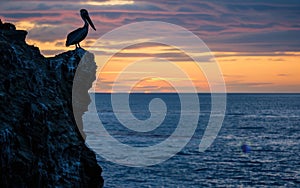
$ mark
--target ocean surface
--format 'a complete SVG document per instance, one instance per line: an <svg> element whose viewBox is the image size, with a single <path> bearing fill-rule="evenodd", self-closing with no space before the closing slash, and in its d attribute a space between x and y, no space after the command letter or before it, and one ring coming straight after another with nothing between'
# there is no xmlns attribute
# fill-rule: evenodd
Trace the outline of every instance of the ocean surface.
<svg viewBox="0 0 300 188"><path fill-rule="evenodd" d="M187 145L173 157L159 164L146 167L132 167L124 166L111 162L99 154L97 158L99 163L103 169L103 175L105 182L105 187L281 187L300 187L300 94L228 94L225 118L221 130L211 146L204 152L199 152L199 144L210 117L211 105L211 94L199 94L200 108L198 126L193 136ZM95 94L95 102L98 115L106 130L120 142L135 147L146 147L156 145L168 138L174 131L179 121L181 110L179 96L175 94L131 94L129 100L132 115L141 120L145 120L151 116L148 106L151 99L160 98L165 101L167 112L161 125L149 132L137 132L124 127L117 119L112 109L110 94ZM242 153L241 146L244 142L251 147L250 153ZM123 114L125 118L128 114Z"/></svg>

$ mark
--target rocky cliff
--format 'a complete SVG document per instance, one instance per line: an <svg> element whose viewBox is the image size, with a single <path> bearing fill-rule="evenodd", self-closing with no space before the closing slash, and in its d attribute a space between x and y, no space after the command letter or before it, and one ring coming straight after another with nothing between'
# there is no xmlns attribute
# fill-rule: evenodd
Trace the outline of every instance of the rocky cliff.
<svg viewBox="0 0 300 188"><path fill-rule="evenodd" d="M0 125L0 152L1 158L0 167L0 187L102 187L103 181L101 174L101 169L97 164L95 155L85 144L75 123L72 108L72 85L75 71L83 55L88 68L84 73L88 74L85 78L86 86L74 101L83 107L77 113L81 114L86 110L89 103L89 97L87 92L95 78L96 67L93 54L81 49L66 52L51 58L46 58L40 54L39 48L26 44L25 39L27 32L23 31L15 30L12 24L4 26L1 22L0 33Z"/></svg>

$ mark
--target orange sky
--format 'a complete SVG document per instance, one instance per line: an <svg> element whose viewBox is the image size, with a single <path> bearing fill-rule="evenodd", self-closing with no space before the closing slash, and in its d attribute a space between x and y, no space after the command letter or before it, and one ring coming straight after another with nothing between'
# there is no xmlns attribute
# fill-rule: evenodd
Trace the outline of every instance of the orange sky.
<svg viewBox="0 0 300 188"><path fill-rule="evenodd" d="M299 62L300 52L291 52L287 53L283 52L277 52L261 54L257 56L247 55L247 53L237 52L211 52L215 57L216 62L218 63L225 81L227 92L277 92L281 93L294 92L296 93L300 91L299 85L300 81L300 64ZM122 69L140 59L139 57L119 57L116 55L108 62L105 67L102 67L103 64L99 64L100 69L98 86L96 90L100 92L110 92L112 83L121 72ZM174 89L171 88L166 81L174 78L184 86L186 81L183 78L177 77L170 70L169 74L170 76L164 79L147 79L142 81L133 91L148 92L174 92ZM197 67L192 60L189 61L179 61L174 63L188 74L199 92L210 92L207 80L201 70L197 70ZM133 73L128 73L127 79L140 79L139 76L142 78L145 74L145 72L151 70L151 66L155 66L157 71L165 72L169 68L164 66L164 64L158 60L154 62L149 62L148 65L140 68ZM159 53L162 49L159 47L151 47L154 48L148 51L152 54L154 52ZM143 51L149 49L146 48L137 50L133 53L144 53ZM185 92L190 92L188 88ZM124 85L126 82L124 79Z"/></svg>

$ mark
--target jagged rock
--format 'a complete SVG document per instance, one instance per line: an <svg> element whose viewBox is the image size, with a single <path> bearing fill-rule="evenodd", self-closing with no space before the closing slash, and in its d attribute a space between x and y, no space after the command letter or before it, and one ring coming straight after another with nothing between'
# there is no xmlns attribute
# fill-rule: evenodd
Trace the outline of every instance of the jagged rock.
<svg viewBox="0 0 300 188"><path fill-rule="evenodd" d="M0 29L5 30L16 30L16 29L15 25L14 25L10 23L2 23L2 21L0 18Z"/></svg>
<svg viewBox="0 0 300 188"><path fill-rule="evenodd" d="M89 68L86 72L87 78L85 75L86 90L81 93L74 96L77 103L81 105L82 109L75 113L80 116L85 112L90 101L87 91L91 86L95 78L95 73L96 67L93 54L81 49L66 52L51 58L46 58L41 55L38 48L26 44L25 39L27 32L15 30L5 30L1 29L4 24L1 23L0 32L0 108L0 152L1 156L0 171L0 187L103 187L103 180L101 176L101 169L96 160L95 154L86 146L78 128L75 123L72 109L72 87L75 71L81 58L84 56Z"/></svg>
<svg viewBox="0 0 300 188"><path fill-rule="evenodd" d="M16 28L13 24L9 23L2 23L1 18L0 21L0 40L1 38L12 41L17 41L25 43L25 39L28 32L23 30L16 30Z"/></svg>

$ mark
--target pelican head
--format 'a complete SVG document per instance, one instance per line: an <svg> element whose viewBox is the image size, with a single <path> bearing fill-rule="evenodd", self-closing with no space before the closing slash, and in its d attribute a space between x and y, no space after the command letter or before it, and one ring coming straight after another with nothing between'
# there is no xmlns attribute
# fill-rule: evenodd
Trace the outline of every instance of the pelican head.
<svg viewBox="0 0 300 188"><path fill-rule="evenodd" d="M90 26L96 31L96 29L93 23L90 18L87 10L85 9L81 9L80 12L81 16L84 21L87 21Z"/></svg>

